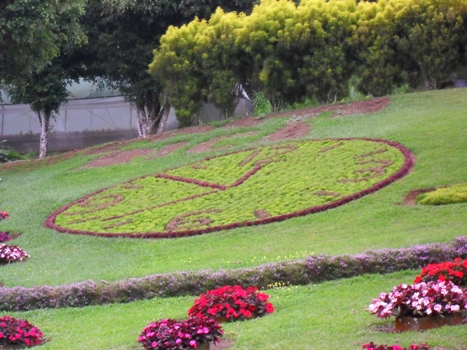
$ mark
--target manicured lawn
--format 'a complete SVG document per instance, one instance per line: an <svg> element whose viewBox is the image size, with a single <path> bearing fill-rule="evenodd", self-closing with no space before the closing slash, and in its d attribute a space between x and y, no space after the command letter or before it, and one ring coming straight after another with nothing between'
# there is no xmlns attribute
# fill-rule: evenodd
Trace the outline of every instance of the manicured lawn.
<svg viewBox="0 0 467 350"><path fill-rule="evenodd" d="M467 175L467 89L448 90L393 96L389 106L379 113L331 118L327 114L308 121L313 125L309 139L356 137L379 138L399 142L416 155L416 166L410 174L377 192L332 210L266 225L226 230L192 237L164 240L113 239L60 233L44 227L45 219L57 209L101 188L117 185L131 179L185 165L225 151L214 151L202 154L186 154L184 150L214 137L237 132L257 131L265 135L279 129L288 118L266 119L260 126L234 129L217 128L205 134L175 137L160 143L139 140L138 146L159 149L171 142L189 141L188 145L174 153L158 159L135 159L131 163L96 169L80 168L95 156L77 155L61 162L28 170L0 171L0 210L9 212L10 218L1 222L1 230L23 232L22 236L11 243L17 244L32 256L27 262L1 266L0 279L7 287L66 284L90 279L114 281L126 278L173 271L246 267L272 261L297 258L311 254L358 253L368 249L406 247L429 242L445 242L466 234L467 220L467 203L442 206L403 206L403 198L410 190L465 182ZM234 349L359 349L364 342L400 343L405 346L422 341L448 349L466 349L467 337L465 326L451 327L421 333L393 334L376 331L373 326L389 322L378 320L365 310L373 297L399 283L412 281L416 272L404 272L390 276L367 276L317 285L269 291L277 305L277 312L263 319L226 325L226 336L236 340ZM123 305L112 305L79 309L42 310L20 314L41 328L51 341L43 349L138 349L136 338L144 326L152 320L164 317L183 317L193 298L153 300ZM238 142L234 150L251 147L251 139L247 138L244 143Z"/></svg>

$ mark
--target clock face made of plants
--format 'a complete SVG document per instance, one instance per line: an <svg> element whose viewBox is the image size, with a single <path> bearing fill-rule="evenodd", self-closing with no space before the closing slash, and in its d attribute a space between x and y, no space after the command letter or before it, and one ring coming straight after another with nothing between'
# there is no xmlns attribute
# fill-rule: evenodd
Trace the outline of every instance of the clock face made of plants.
<svg viewBox="0 0 467 350"><path fill-rule="evenodd" d="M47 219L46 225L61 232L103 236L168 238L199 234L244 226L264 224L318 212L337 207L377 190L404 176L412 166L410 151L399 144L390 141L369 139L328 139L315 141L290 142L260 147L205 159L192 164L131 180L122 184L97 191L59 209Z"/></svg>

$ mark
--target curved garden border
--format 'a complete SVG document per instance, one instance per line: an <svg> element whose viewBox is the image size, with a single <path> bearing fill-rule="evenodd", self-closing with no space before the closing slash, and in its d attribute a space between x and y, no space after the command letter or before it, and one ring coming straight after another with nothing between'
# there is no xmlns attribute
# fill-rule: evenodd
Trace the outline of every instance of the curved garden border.
<svg viewBox="0 0 467 350"><path fill-rule="evenodd" d="M461 236L448 243L435 243L415 246L410 248L370 250L362 254L330 256L326 255L311 256L305 259L265 264L256 267L228 270L208 271L188 271L154 275L138 278L130 278L116 282L96 281L91 280L63 286L52 286L0 288L0 310L9 311L23 311L50 308L77 307L115 303L124 303L146 299L195 295L199 295L209 290L229 285L256 286L263 290L276 283L291 285L303 285L358 276L366 274L385 274L403 270L418 269L431 263L453 260L458 257L467 259L467 236Z"/></svg>
<svg viewBox="0 0 467 350"><path fill-rule="evenodd" d="M107 237L147 238L173 238L203 234L216 231L231 229L247 226L252 226L265 224L282 221L293 218L320 212L340 206L374 192L405 176L412 168L414 164L414 156L406 147L396 142L382 139L362 138L327 138L318 140L309 140L312 141L324 141L328 140L337 141L345 141L360 140L384 143L398 149L405 157L405 163L397 172L372 186L368 188L340 199L334 202L329 203L286 214L249 221L237 222L225 225L208 227L207 228L168 232L132 233L133 232L113 234L113 233L86 231L77 230L64 228L55 224L55 220L58 215L74 205L83 202L92 196L102 192L112 187L102 189L81 198L59 209L46 219L45 226L62 233L66 233ZM213 188L212 184L197 182L198 185ZM212 157L204 159L207 160L227 155L226 154ZM160 177L168 177L167 175L159 174ZM130 183L136 180L134 179L127 182ZM257 172L256 168L251 172ZM226 153L229 154L237 153L239 152Z"/></svg>

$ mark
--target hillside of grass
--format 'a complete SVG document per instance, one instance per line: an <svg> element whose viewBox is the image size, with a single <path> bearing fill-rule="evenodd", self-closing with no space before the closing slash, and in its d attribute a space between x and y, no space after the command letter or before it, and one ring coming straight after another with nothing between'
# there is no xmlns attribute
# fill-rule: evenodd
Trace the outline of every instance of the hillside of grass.
<svg viewBox="0 0 467 350"><path fill-rule="evenodd" d="M147 239L106 238L60 233L43 226L46 218L57 209L101 188L119 184L124 181L188 164L222 152L215 151L199 154L187 154L185 150L214 137L242 132L255 131L265 135L281 128L290 117L265 118L259 126L230 129L219 127L203 134L175 136L160 142L135 140L128 148L140 147L158 149L168 144L184 141L189 144L174 153L157 159L136 158L131 163L91 169L81 167L97 156L78 153L61 161L43 166L19 167L6 170L0 165L0 210L9 212L10 218L1 222L1 230L21 232L21 236L12 242L27 251L32 256L27 262L1 266L0 279L6 287L68 284L91 279L112 281L164 272L208 269L212 270L254 266L267 262L296 259L313 254L329 254L358 253L368 249L397 248L432 242L447 242L466 234L467 220L467 203L439 206L403 206L404 197L410 190L442 186L465 182L467 175L467 89L446 90L392 96L389 106L380 112L331 118L328 113L306 121L312 125L308 139L355 137L378 138L397 142L408 148L416 157L415 167L407 176L372 194L332 210L266 225L240 228L184 238L151 240ZM262 319L226 325L226 336L236 341L232 349L359 349L362 343L370 341L392 343L398 341L405 346L422 341L448 349L466 349L467 337L465 326L444 328L427 332L395 335L378 331L377 327L391 321L378 320L365 310L372 299L400 282L410 283L418 272L410 271L386 276L368 276L316 285L270 290L277 305L277 313ZM40 326L51 340L43 349L139 349L136 339L142 328L152 320L164 317L183 317L193 298L152 300L122 305L114 305L76 309L44 310L16 314ZM235 144L237 150L252 146L251 138Z"/></svg>

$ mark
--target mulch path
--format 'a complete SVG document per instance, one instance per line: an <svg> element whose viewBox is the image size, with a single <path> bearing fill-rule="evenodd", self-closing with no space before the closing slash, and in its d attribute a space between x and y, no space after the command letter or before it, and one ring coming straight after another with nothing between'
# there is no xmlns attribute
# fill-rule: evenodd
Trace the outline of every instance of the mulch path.
<svg viewBox="0 0 467 350"><path fill-rule="evenodd" d="M430 192L435 190L435 188L427 188L425 189L419 189L411 190L405 197L403 202L404 206L412 206L416 205L416 199L420 194Z"/></svg>
<svg viewBox="0 0 467 350"><path fill-rule="evenodd" d="M299 138L307 136L310 132L311 126L310 124L302 122L301 120L297 122L293 122L289 123L283 128L265 137L263 140L268 141L275 141L282 140Z"/></svg>
<svg viewBox="0 0 467 350"><path fill-rule="evenodd" d="M292 120L282 129L262 139L268 141L274 141L300 138L308 135L311 127L308 123L304 123L302 119L314 117L323 112L330 111L335 112L332 117L347 116L366 113L373 113L379 111L388 105L390 100L387 96L373 99L354 102L346 104L327 105L286 112L278 112L262 117L249 116L240 118L226 124L221 128L246 127L255 126L270 118L292 116ZM187 143L178 143L166 146L159 151L148 149L139 149L119 151L121 147L135 141L133 140L113 142L97 147L67 152L57 156L49 157L44 160L33 160L25 162L13 162L2 165L0 171L18 167L31 168L39 164L52 164L58 161L71 158L77 153L88 155L103 153L109 153L86 164L83 168L94 168L130 162L134 157L146 156L150 159L164 156L181 148ZM177 130L173 130L150 136L150 140L157 142L177 135L202 133L213 130L215 126L195 126ZM204 152L212 150L212 146L221 139L229 137L239 137L242 133L230 136L225 136L205 142L192 148L187 152Z"/></svg>
<svg viewBox="0 0 467 350"><path fill-rule="evenodd" d="M238 138L247 136L251 136L257 134L256 132L248 132L246 133L240 133L229 136L223 136L217 137L205 142L203 142L195 146L188 150L187 151L187 152L192 153L197 153L206 152L214 150L223 150L231 148L230 146L225 147L213 148L214 145L218 142L225 139L232 138Z"/></svg>

